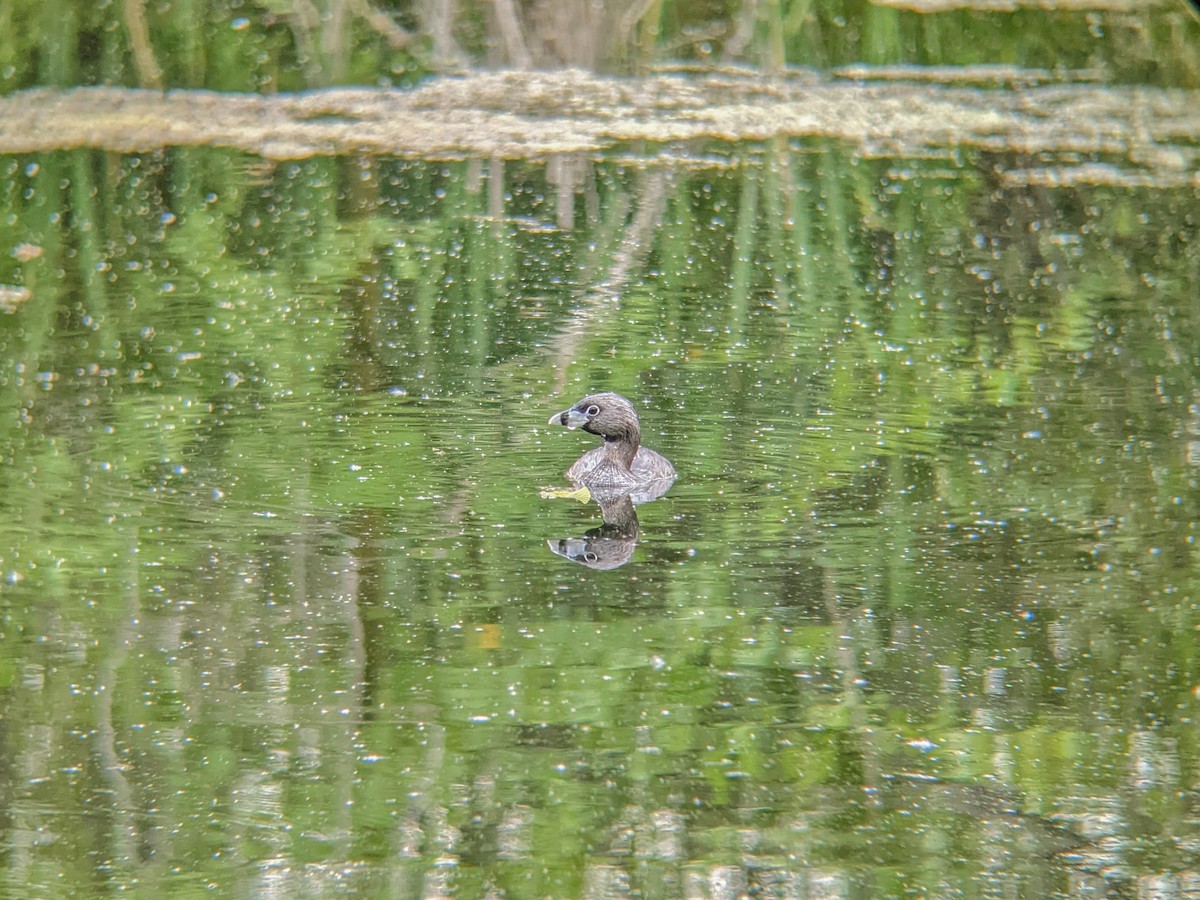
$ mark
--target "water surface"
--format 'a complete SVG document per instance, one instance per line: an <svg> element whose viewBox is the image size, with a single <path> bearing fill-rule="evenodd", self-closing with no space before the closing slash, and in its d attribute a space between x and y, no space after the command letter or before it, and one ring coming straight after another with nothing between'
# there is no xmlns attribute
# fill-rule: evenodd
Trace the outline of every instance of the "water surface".
<svg viewBox="0 0 1200 900"><path fill-rule="evenodd" d="M140 156L78 151L6 158L3 282L26 289L0 319L0 510L6 539L0 600L4 878L14 891L416 896L861 896L953 894L1039 897L1158 889L1177 897L1195 888L1197 748L1197 278L1200 268L1195 189L1006 180L1038 161L977 151L932 159L868 159L833 142L807 141L695 152L685 165L600 155L565 182L551 165L343 158L271 163L222 150L178 149ZM629 395L642 411L643 437L681 473L668 495L639 508L639 542L626 565L600 572L555 555L546 544L599 526L596 505L542 497L592 439L545 425L549 413L602 388Z"/></svg>

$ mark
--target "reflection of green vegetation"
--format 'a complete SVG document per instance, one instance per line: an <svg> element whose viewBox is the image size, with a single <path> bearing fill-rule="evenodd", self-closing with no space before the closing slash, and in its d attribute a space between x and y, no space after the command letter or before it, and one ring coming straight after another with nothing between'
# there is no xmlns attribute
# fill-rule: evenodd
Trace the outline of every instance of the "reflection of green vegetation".
<svg viewBox="0 0 1200 900"><path fill-rule="evenodd" d="M417 4L392 0L272 0L251 5L233 0L80 4L71 0L12 0L0 12L6 40L0 48L0 88L8 91L33 85L109 84L273 93L334 84L410 84L432 70L457 69L470 61L523 68L629 68L662 61L748 63L769 72L786 65L826 68L857 63L935 65L1005 64L1029 69L1095 71L1119 81L1195 86L1200 82L1200 66L1193 52L1199 27L1182 4L1159 2L1146 11L1056 9L1033 3L1015 11L976 10L965 0L958 9L921 13L855 0L820 3L774 0L713 2L612 0L601 7L581 0L559 0L558 4L475 0Z"/></svg>
<svg viewBox="0 0 1200 900"><path fill-rule="evenodd" d="M112 886L197 879L253 889L259 876L224 859L348 866L369 890L396 895L442 870L463 895L576 895L602 864L639 858L641 884L675 885L689 867L741 862L748 828L763 859L859 867L857 835L868 832L898 888L931 893L930 877L970 885L996 851L978 816L932 801L891 819L862 798L893 772L926 772L953 784L1001 781L1022 791L1023 811L1055 814L1090 796L1144 807L1162 833L1187 831L1178 791L1195 779L1195 734L1185 721L1197 679L1193 468L1196 234L1190 192L1039 192L991 183L998 159L952 174L939 162L862 160L828 144L746 153L737 165L675 171L643 255L616 277L649 182L606 160L594 166L595 218L582 203L571 233L552 228L554 191L536 165L509 166L501 216L471 179L472 165L327 158L274 166L207 150L139 158L65 153L7 165L0 247L38 244L40 258L5 257L3 281L33 286L34 297L0 322L3 547L0 647L11 834L34 833L54 811L57 842L10 853L13 883L88 886L98 858ZM653 443L685 471L667 499L644 508L639 562L625 572L591 573L537 555L542 539L589 521L585 511L539 498L574 453L537 444L552 391L546 353L571 345L562 377L645 395ZM953 842L962 870L928 873L914 863L932 839ZM1135 800L1122 799L1133 762L1163 769ZM151 863L117 853L119 834L135 834ZM610 278L617 300L589 291Z"/></svg>

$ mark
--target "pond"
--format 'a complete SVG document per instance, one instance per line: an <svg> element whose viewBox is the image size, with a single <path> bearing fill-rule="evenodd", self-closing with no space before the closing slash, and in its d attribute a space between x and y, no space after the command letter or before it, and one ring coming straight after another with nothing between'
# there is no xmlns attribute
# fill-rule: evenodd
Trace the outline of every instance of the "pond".
<svg viewBox="0 0 1200 900"><path fill-rule="evenodd" d="M1197 535L1200 225L1194 179L1111 178L1111 159L1070 157L1074 178L1044 154L973 145L895 155L816 135L722 144L624 145L542 158L419 159L364 152L274 160L223 147L19 152L3 158L0 497L6 551L0 569L0 670L5 891L30 897L81 893L527 897L1189 896L1197 890L1200 676ZM669 458L680 475L664 496L637 506L637 532L605 566L571 558L604 523L596 502L551 495L595 437L547 421L588 393L621 392L639 409L643 443Z"/></svg>

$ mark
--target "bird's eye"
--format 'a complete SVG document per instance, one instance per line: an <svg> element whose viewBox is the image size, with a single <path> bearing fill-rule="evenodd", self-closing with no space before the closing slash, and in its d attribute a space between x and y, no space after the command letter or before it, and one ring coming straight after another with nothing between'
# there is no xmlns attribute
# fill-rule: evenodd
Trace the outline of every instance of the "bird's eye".
<svg viewBox="0 0 1200 900"><path fill-rule="evenodd" d="M593 417L599 414L600 409L597 405L593 404L588 407L585 414L589 417Z"/></svg>

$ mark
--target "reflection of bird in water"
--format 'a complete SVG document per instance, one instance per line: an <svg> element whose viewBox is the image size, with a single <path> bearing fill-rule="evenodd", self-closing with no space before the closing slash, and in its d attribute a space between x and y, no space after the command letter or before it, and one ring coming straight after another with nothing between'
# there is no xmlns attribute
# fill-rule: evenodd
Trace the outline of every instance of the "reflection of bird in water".
<svg viewBox="0 0 1200 900"><path fill-rule="evenodd" d="M626 563L631 558L637 543L639 524L630 494L624 493L610 502L600 502L604 525L588 530L581 538L550 539L547 543L554 553L591 568L600 570L616 568Z"/></svg>
<svg viewBox="0 0 1200 900"><path fill-rule="evenodd" d="M603 508L606 496L614 499L625 494L631 495L634 503L646 502L656 498L667 490L676 477L676 471L669 461L660 454L640 445L640 425L637 413L628 399L611 391L587 396L568 409L551 417L548 424L560 424L570 429L579 428L603 438L604 444L584 453L567 471L566 476L573 484L587 486Z"/></svg>

